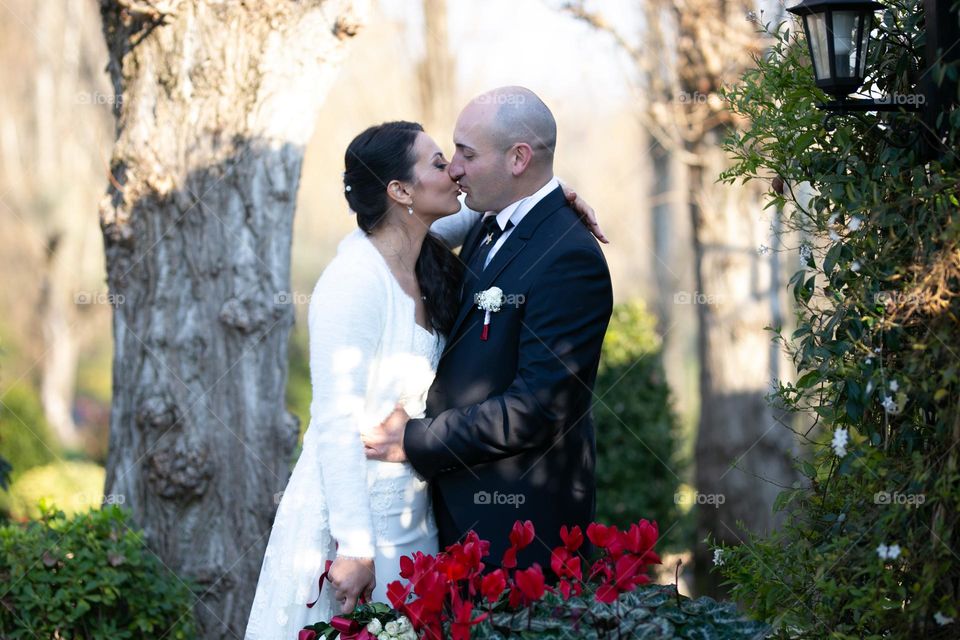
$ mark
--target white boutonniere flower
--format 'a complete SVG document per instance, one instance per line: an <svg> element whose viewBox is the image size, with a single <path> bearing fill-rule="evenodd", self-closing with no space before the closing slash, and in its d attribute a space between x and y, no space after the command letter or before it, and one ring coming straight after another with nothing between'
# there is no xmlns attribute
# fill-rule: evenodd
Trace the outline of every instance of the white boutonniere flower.
<svg viewBox="0 0 960 640"><path fill-rule="evenodd" d="M479 309L485 311L484 323L481 340L487 341L489 334L489 329L492 313L500 311L502 307L505 297L502 290L498 287L492 287L484 291L478 292L475 296L475 301Z"/></svg>

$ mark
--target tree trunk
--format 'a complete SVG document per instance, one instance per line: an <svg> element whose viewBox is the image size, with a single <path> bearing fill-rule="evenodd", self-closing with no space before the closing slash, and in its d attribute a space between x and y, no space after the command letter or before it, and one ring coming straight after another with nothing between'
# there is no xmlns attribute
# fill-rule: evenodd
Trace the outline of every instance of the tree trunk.
<svg viewBox="0 0 960 640"><path fill-rule="evenodd" d="M116 103L117 137L111 161L111 181L100 212L114 314L113 397L106 494L123 497L151 548L175 574L198 581L203 589L194 608L204 638L242 637L276 506L275 494L284 488L298 432L297 421L284 407L288 336L295 314L282 292L289 292L291 232L303 154L319 108L341 62L346 43L361 23L350 0L258 2L187 0L148 3L129 0L100 1Z"/></svg>
<svg viewBox="0 0 960 640"><path fill-rule="evenodd" d="M695 454L697 541L694 553L696 592L703 594L720 594L719 582L711 571L712 555L701 541L707 536L730 545L742 542L747 532L768 533L778 522L771 508L781 486L789 486L795 476L791 461L794 445L791 432L781 426L779 412L766 401L782 357L767 329L781 318L780 276L772 259L758 251L761 245L772 246L770 222L763 217L761 185L754 183L732 185L716 182L729 163L721 145L732 122L717 93L724 82L735 82L753 62L750 54L758 54L762 45L752 20L754 0L732 0L716 3L677 0L679 100L683 103L687 126L688 199L694 239L696 289L690 300L697 310L701 408Z"/></svg>
<svg viewBox="0 0 960 640"><path fill-rule="evenodd" d="M770 229L762 216L756 187L715 184L715 178L727 163L718 141L719 131L709 133L697 153L704 165L690 167L691 203L697 281L695 305L699 326L699 338L701 410L696 445L697 541L707 536L733 546L745 540L746 532L768 533L780 522L771 509L776 495L794 480L792 461L794 449L792 433L781 425L785 417L766 399L783 357L766 328L781 319L780 277L770 256L759 255L760 244L772 245ZM696 593L720 593L719 581L710 571L713 556L703 543L695 547Z"/></svg>
<svg viewBox="0 0 960 640"><path fill-rule="evenodd" d="M601 15L587 11L582 0L566 5L573 15L610 34L632 57L643 79L638 112L650 135L686 169L672 173L663 158L654 157L655 187L669 179L685 186L695 254L695 291L677 291L673 302L696 308L701 401L698 434L695 448L697 541L694 552L696 591L704 595L720 591L710 572L712 558L702 540L707 536L736 545L744 535L738 521L749 531L767 532L775 522L771 507L780 485L789 485L795 476L791 463L794 446L791 431L780 427L778 413L765 400L773 378L778 377L782 355L765 328L782 321L782 284L777 260L757 253L761 244L773 246L769 221L764 219L760 190L755 183L733 186L716 182L729 164L721 145L728 128L749 124L734 121L718 92L725 82L736 82L764 45L755 28L755 0L647 0L644 4L643 48L634 47ZM657 259L669 252L670 220L655 210L653 230ZM670 286L669 269L654 269L660 288ZM681 315L675 309L663 313L661 320Z"/></svg>
<svg viewBox="0 0 960 640"><path fill-rule="evenodd" d="M447 0L423 0L425 54L418 67L419 90L425 129L431 135L439 138L438 142L442 146L446 140L440 136L451 136L455 117L454 92L455 81L454 62L450 50L447 23Z"/></svg>
<svg viewBox="0 0 960 640"><path fill-rule="evenodd" d="M47 240L47 260L41 287L38 315L42 320L43 343L48 346L44 353L40 396L46 420L56 432L61 443L70 448L78 448L82 442L72 415L78 358L78 341L72 326L73 302L71 292L62 290L70 280L69 276L62 279L58 277L64 270L64 257L60 249L62 236L56 235Z"/></svg>
<svg viewBox="0 0 960 640"><path fill-rule="evenodd" d="M7 327L21 344L28 373L38 364L41 400L46 420L67 448L77 448L82 440L72 417L78 359L83 346L76 298L92 301L88 277L102 278L101 253L89 250L94 212L104 165L100 152L112 129L108 109L96 99L106 91L107 83L101 72L105 56L96 4L87 0L66 0L44 3L27 0L6 0L0 7L0 67L30 69L30 73L7 74L0 97L0 214L4 231L18 237L17 255L3 274L18 284L16 306L29 308L29 314L10 313L5 319ZM23 304L27 290L39 293L30 305Z"/></svg>

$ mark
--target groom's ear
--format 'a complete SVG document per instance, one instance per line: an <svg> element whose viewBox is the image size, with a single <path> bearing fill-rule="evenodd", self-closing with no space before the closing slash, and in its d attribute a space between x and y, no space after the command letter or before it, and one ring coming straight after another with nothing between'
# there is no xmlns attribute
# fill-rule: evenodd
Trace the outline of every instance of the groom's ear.
<svg viewBox="0 0 960 640"><path fill-rule="evenodd" d="M412 204L412 196L408 189L408 185L398 180L392 180L387 186L387 195L391 200L404 206L408 206Z"/></svg>
<svg viewBox="0 0 960 640"><path fill-rule="evenodd" d="M513 145L508 151L508 162L512 175L516 177L522 174L531 163L533 151L529 144L520 142Z"/></svg>

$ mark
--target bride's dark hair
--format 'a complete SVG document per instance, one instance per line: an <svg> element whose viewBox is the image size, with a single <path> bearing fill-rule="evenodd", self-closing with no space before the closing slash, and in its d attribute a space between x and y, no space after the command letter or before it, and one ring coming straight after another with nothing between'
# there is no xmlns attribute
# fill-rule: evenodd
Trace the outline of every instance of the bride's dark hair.
<svg viewBox="0 0 960 640"><path fill-rule="evenodd" d="M344 180L346 200L356 215L358 226L367 234L371 233L385 220L389 204L385 186L393 180L413 182L413 170L416 160L413 150L415 139L423 129L419 123L396 121L370 127L355 137L346 149ZM417 280L425 302L429 323L439 332L449 334L459 309L459 292L463 271L462 263L437 235L427 232L415 268Z"/></svg>

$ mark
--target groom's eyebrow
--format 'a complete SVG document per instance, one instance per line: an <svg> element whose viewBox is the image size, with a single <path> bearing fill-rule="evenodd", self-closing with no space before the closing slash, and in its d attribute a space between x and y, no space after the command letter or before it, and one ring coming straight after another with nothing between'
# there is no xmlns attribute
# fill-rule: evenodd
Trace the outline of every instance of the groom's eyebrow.
<svg viewBox="0 0 960 640"><path fill-rule="evenodd" d="M475 151L475 149L474 149L468 145L461 143L455 143L455 147L459 150L464 150Z"/></svg>

